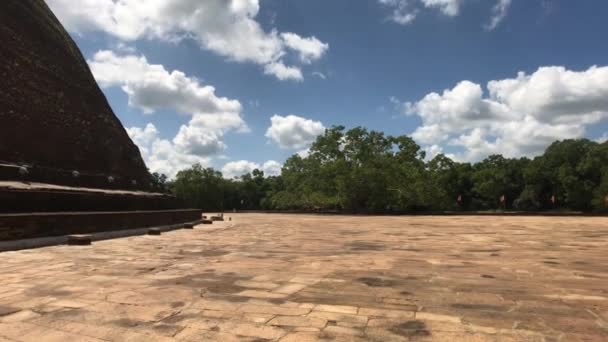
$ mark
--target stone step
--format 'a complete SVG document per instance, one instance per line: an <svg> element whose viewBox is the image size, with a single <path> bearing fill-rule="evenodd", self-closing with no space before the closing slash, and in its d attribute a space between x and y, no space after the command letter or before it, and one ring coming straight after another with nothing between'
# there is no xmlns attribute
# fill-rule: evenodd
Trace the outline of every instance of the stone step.
<svg viewBox="0 0 608 342"><path fill-rule="evenodd" d="M91 245L92 243L92 236L88 234L79 234L75 235L69 235L67 238L67 244L70 245L81 245L79 246L86 245Z"/></svg>

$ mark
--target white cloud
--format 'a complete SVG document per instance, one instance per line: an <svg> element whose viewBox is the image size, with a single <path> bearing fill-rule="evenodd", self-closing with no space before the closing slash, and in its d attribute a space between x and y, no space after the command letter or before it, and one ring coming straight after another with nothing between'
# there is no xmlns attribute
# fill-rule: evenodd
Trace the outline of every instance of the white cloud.
<svg viewBox="0 0 608 342"><path fill-rule="evenodd" d="M264 69L264 73L269 75L273 75L282 81L289 80L302 81L303 77L302 73L300 69L296 67L289 67L285 65L281 62L275 62L265 65Z"/></svg>
<svg viewBox="0 0 608 342"><path fill-rule="evenodd" d="M149 145L158 138L159 133L154 124L148 123L144 129L136 127L126 129L128 134L135 144L140 145Z"/></svg>
<svg viewBox="0 0 608 342"><path fill-rule="evenodd" d="M268 176L277 176L281 174L282 166L282 164L278 162L273 160L270 160L265 162L262 166L262 170L263 170L265 175Z"/></svg>
<svg viewBox="0 0 608 342"><path fill-rule="evenodd" d="M105 87L120 86L129 97L129 103L147 113L166 109L192 116L190 121L182 126L172 140L161 139L157 128L149 122L144 128L136 127L127 128L128 134L139 148L146 163L152 172L160 172L172 177L180 170L197 163L208 166L212 156L220 154L225 151L224 135L231 131L247 132L249 129L240 114L242 107L239 101L216 96L214 87L202 84L195 78L190 77L179 71L168 72L162 65L149 64L144 56L119 56L110 51L99 51L89 63L94 74L101 86Z"/></svg>
<svg viewBox="0 0 608 342"><path fill-rule="evenodd" d="M295 153L301 158L307 158L310 154L310 148L306 148L298 151Z"/></svg>
<svg viewBox="0 0 608 342"><path fill-rule="evenodd" d="M96 53L88 62L96 79L102 87L121 86L124 92L128 94L130 105L140 108L146 113L151 113L159 110L170 109L185 114L236 113L241 112L241 105L239 101L216 96L214 87L207 85L203 85L195 78L186 76L183 72L176 70L170 72L165 69L163 65L148 63L146 56L124 55L120 56L111 51L104 50Z"/></svg>
<svg viewBox="0 0 608 342"><path fill-rule="evenodd" d="M154 39L173 42L189 39L197 41L203 49L209 50L236 62L249 62L264 66L281 63L284 56L291 52L297 54L302 61L308 62L320 58L329 46L314 37L303 38L293 33L279 33L274 29L266 32L256 20L260 7L259 0L174 0L170 1L156 0L81 0L76 7L73 0L47 0L49 5L68 30L79 35L91 31L102 31L126 41L132 41L140 39Z"/></svg>
<svg viewBox="0 0 608 342"><path fill-rule="evenodd" d="M223 166L222 171L224 178L231 179L251 172L256 169L261 169L260 165L256 163L245 160L241 160L237 161L229 162Z"/></svg>
<svg viewBox="0 0 608 342"><path fill-rule="evenodd" d="M405 115L418 115L422 120L422 124L411 135L428 149L437 151L435 146L449 145L462 147L465 151L455 157L465 160L477 160L493 153L500 153L508 157L531 156L540 154L554 140L583 137L586 127L608 117L608 67L594 67L584 71L573 71L560 67L542 67L530 75L520 72L516 78L489 81L487 87L490 96L486 97L480 85L467 81L460 82L454 88L445 90L441 93L430 93L416 103L401 103L392 97L391 99Z"/></svg>
<svg viewBox="0 0 608 342"><path fill-rule="evenodd" d="M281 148L300 149L308 147L316 138L319 135L324 134L325 128L321 122L308 119L293 115L283 116L275 115L271 117L271 125L267 130L265 136L278 144Z"/></svg>
<svg viewBox="0 0 608 342"><path fill-rule="evenodd" d="M222 168L222 173L225 179L232 179L246 174L251 172L256 169L263 171L266 177L271 176L276 176L281 174L282 164L278 162L273 160L269 160L265 162L261 165L257 163L245 160L239 160L226 163Z"/></svg>
<svg viewBox="0 0 608 342"><path fill-rule="evenodd" d="M307 64L317 60L321 58L329 48L328 44L322 42L315 37L303 38L298 35L294 33L282 33L281 36L284 41L286 46L298 53L302 62Z"/></svg>
<svg viewBox="0 0 608 342"><path fill-rule="evenodd" d="M173 177L178 167L189 167L184 163L207 162L209 157L223 152L226 148L223 139L225 134L230 131L245 132L249 130L240 114L242 107L239 101L217 96L213 86L201 84L199 80L176 70L169 72L162 65L150 64L144 56L118 55L111 51L98 51L89 62L91 69L101 87L119 86L128 96L130 105L142 109L146 114L161 110L170 110L191 116L189 123L181 126L178 132L172 141L158 139L158 132L153 124L148 124L144 129L133 127L128 129L132 138L139 147L151 171L162 171ZM173 160L163 159L164 156Z"/></svg>
<svg viewBox="0 0 608 342"><path fill-rule="evenodd" d="M405 25L410 24L416 19L423 8L428 9L433 9L437 10L444 16L454 17L460 14L463 3L469 0L377 0L380 4L392 10L389 19L398 24ZM496 0L497 2L492 10L492 17L489 24L484 27L489 30L493 30L505 17L511 4L511 0Z"/></svg>
<svg viewBox="0 0 608 342"><path fill-rule="evenodd" d="M418 14L419 10L415 8L412 4L413 0L378 0L379 3L392 9L392 12L389 18L392 21L398 24L405 25L410 23L414 21Z"/></svg>
<svg viewBox="0 0 608 342"><path fill-rule="evenodd" d="M175 146L186 153L202 156L208 156L222 153L225 150L226 146L223 141L223 137L221 132L210 130L200 126L194 125L191 124L187 125L182 125L179 130L173 141Z"/></svg>
<svg viewBox="0 0 608 342"><path fill-rule="evenodd" d="M320 72L313 72L312 75L317 77L323 80L325 80L327 78L326 75Z"/></svg>
<svg viewBox="0 0 608 342"><path fill-rule="evenodd" d="M484 27L488 30L494 30L506 16L509 8L511 4L512 0L499 0L492 9L493 15L489 23Z"/></svg>
<svg viewBox="0 0 608 342"><path fill-rule="evenodd" d="M425 7L430 8L435 8L439 9L441 13L447 16L455 16L459 14L461 5L463 0L421 0Z"/></svg>
<svg viewBox="0 0 608 342"><path fill-rule="evenodd" d="M209 166L211 159L207 156L202 156L185 152L169 141L159 137L159 132L153 124L149 123L144 129L136 127L127 128L127 133L139 148L146 163L151 172L157 172L165 174L171 178L175 176L177 172L191 166L197 162L204 166Z"/></svg>

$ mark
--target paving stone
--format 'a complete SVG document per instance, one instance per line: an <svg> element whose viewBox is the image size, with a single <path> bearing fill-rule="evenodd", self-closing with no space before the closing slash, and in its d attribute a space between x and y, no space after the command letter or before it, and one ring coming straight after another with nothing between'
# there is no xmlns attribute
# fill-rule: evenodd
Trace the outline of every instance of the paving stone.
<svg viewBox="0 0 608 342"><path fill-rule="evenodd" d="M203 231L180 229L159 238L140 236L98 242L85 248L58 246L0 254L0 320L13 320L17 322L0 324L0 338L31 341L100 339L104 340L155 341L179 340L180 333L184 341L240 341L332 338L336 341L555 341L606 341L608 314L608 295L601 280L608 278L608 241L590 235L608 234L608 222L605 218L523 217L367 217L260 214L235 214L230 224L218 222ZM347 335L358 330L365 335Z"/></svg>
<svg viewBox="0 0 608 342"><path fill-rule="evenodd" d="M436 314L425 312L416 312L416 316L415 314L416 319L427 320L445 322L459 323L461 322L461 318L460 317L444 315Z"/></svg>
<svg viewBox="0 0 608 342"><path fill-rule="evenodd" d="M390 317L388 318L400 318L407 319L415 317L415 312L410 311L388 310L372 308L360 308L358 312L360 315L365 316Z"/></svg>
<svg viewBox="0 0 608 342"><path fill-rule="evenodd" d="M296 332L294 333L287 334L287 335L280 339L280 342L316 342L320 340L317 333L309 332Z"/></svg>
<svg viewBox="0 0 608 342"><path fill-rule="evenodd" d="M318 311L314 311L307 315L310 317L321 318L330 321L335 321L336 324L350 327L365 327L367 323L368 319L366 316L355 315L329 312Z"/></svg>
<svg viewBox="0 0 608 342"><path fill-rule="evenodd" d="M265 339L277 339L285 335L287 332L283 329L276 327L246 323L239 323L233 325L231 324L225 327L227 328L222 327L221 331L229 331L234 334L241 336L251 337Z"/></svg>
<svg viewBox="0 0 608 342"><path fill-rule="evenodd" d="M326 305L320 304L320 305L315 306L314 311L320 311L331 312L340 313L353 314L357 314L358 308L353 306L331 305Z"/></svg>
<svg viewBox="0 0 608 342"><path fill-rule="evenodd" d="M303 327L312 327L321 328L325 326L327 322L325 319L313 317L291 316L277 316L270 321L267 325L280 326Z"/></svg>
<svg viewBox="0 0 608 342"><path fill-rule="evenodd" d="M261 298L268 299L276 299L285 298L287 295L283 293L278 293L265 291L253 290L244 290L246 291L239 292L237 295L245 297Z"/></svg>
<svg viewBox="0 0 608 342"><path fill-rule="evenodd" d="M320 328L308 327L296 327L292 329L294 330L292 331L297 332L307 332L318 333L322 330Z"/></svg>
<svg viewBox="0 0 608 342"><path fill-rule="evenodd" d="M292 294L297 292L303 289L308 286L306 284L302 284L292 283L294 284L290 284L284 285L272 291L276 293L287 294Z"/></svg>
<svg viewBox="0 0 608 342"><path fill-rule="evenodd" d="M276 288L280 286L279 285L275 283L270 282L254 281L239 281L235 282L235 285L244 287L262 289L271 290Z"/></svg>
<svg viewBox="0 0 608 342"><path fill-rule="evenodd" d="M340 335L359 336L364 336L364 332L363 331L358 329L345 327L337 326L327 326L327 327L323 329L323 332L327 334L334 335Z"/></svg>
<svg viewBox="0 0 608 342"><path fill-rule="evenodd" d="M236 311L242 303L235 303L227 301L218 300L202 299L197 299L189 306L192 308L205 309L209 310L224 311Z"/></svg>
<svg viewBox="0 0 608 342"><path fill-rule="evenodd" d="M288 316L299 316L308 314L310 311L310 309L300 308L295 308L275 306L263 305L257 305L245 304L238 309L238 311L246 313L255 313L270 314Z"/></svg>
<svg viewBox="0 0 608 342"><path fill-rule="evenodd" d="M12 314L21 310L21 309L16 307L0 306L0 317Z"/></svg>
<svg viewBox="0 0 608 342"><path fill-rule="evenodd" d="M0 322L5 323L9 323L25 321L31 320L41 316L37 313L30 310L23 310L14 313L3 316L0 316Z"/></svg>

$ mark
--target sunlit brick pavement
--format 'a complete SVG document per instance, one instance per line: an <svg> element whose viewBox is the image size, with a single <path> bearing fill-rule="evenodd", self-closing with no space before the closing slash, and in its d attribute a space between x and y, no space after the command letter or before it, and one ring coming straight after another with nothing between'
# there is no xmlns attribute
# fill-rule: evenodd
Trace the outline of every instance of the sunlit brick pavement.
<svg viewBox="0 0 608 342"><path fill-rule="evenodd" d="M0 341L266 341L307 341L324 340L347 341L608 341L608 218L467 217L375 217L237 214L233 220L154 236L142 236L98 242L90 246L60 246L0 254Z"/></svg>

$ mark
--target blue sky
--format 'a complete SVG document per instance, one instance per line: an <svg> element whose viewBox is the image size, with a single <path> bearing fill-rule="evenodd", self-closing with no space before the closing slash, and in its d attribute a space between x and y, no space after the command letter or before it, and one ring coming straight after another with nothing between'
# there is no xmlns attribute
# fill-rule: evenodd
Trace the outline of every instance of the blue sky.
<svg viewBox="0 0 608 342"><path fill-rule="evenodd" d="M294 153L303 153L315 136L335 123L351 127L360 125L395 135L410 134L432 156L442 152L458 160L475 161L495 152L511 157L538 155L553 140L586 136L598 140L606 137L608 106L608 55L607 32L608 1L532 0L230 0L195 1L87 0L77 9L67 0L46 0L76 40L114 110L140 149L150 169L171 175L195 161L222 170L228 177L259 167L275 175L283 161Z"/></svg>

